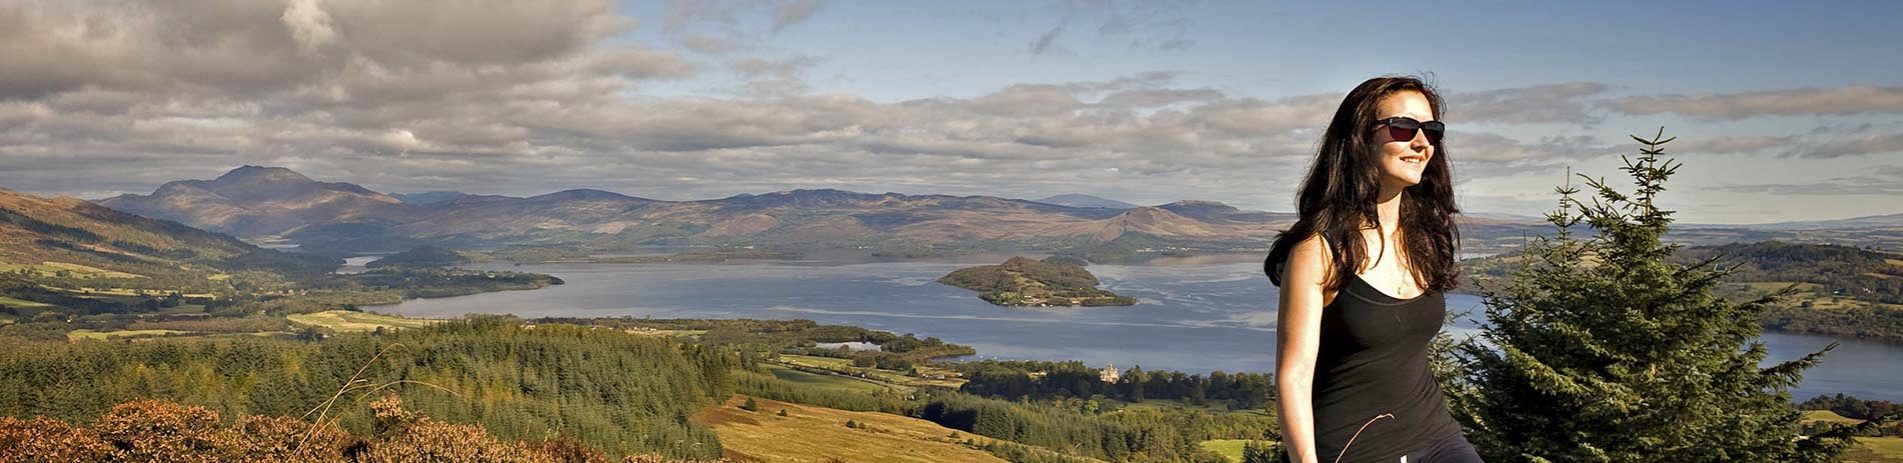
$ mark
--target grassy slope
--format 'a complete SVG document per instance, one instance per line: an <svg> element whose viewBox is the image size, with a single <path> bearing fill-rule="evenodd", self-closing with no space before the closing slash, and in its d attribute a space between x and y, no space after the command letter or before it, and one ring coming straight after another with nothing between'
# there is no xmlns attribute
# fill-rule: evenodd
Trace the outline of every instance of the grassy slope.
<svg viewBox="0 0 1903 463"><path fill-rule="evenodd" d="M956 431L925 420L881 413L846 411L828 408L757 399L758 411L750 412L740 408L747 400L746 396L735 395L723 404L697 413L692 420L711 426L718 435L729 457L763 461L801 461L820 462L832 458L849 461L916 462L1004 462L992 454L960 444L967 438L977 443L991 442L989 438ZM866 429L851 429L844 426L848 420L866 424ZM775 415L782 408L789 414L784 417ZM958 439L948 437L958 432Z"/></svg>
<svg viewBox="0 0 1903 463"><path fill-rule="evenodd" d="M1903 463L1903 437L1856 437L1857 445L1846 452L1842 461L1848 463ZM1828 410L1804 410L1804 421L1825 421L1848 425L1859 424L1861 420L1845 417Z"/></svg>

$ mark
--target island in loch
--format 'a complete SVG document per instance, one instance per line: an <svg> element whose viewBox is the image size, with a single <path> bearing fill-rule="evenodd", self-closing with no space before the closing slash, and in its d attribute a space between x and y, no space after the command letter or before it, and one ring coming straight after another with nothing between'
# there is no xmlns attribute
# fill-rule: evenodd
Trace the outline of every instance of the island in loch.
<svg viewBox="0 0 1903 463"><path fill-rule="evenodd" d="M1137 304L1136 298L1118 295L1096 287L1099 283L1096 277L1083 268L1083 262L1073 258L1055 256L1040 260L1014 256L1000 265L986 265L959 269L938 279L939 283L979 292L979 297L991 303L1002 306L1031 307L1074 306L1124 306Z"/></svg>

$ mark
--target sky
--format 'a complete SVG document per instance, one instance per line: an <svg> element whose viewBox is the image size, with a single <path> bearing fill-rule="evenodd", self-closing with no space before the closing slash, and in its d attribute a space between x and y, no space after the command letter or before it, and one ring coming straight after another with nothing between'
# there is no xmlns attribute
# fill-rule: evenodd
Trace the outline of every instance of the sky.
<svg viewBox="0 0 1903 463"><path fill-rule="evenodd" d="M284 166L319 180L349 182L384 192L458 191L521 196L591 187L655 199L686 200L800 189L1039 198L1077 192L1145 205L1197 198L1254 210L1287 211L1328 119L1347 91L1370 76L1421 75L1447 96L1445 150L1462 210L1538 216L1559 204L1553 188L1590 176L1629 186L1620 166L1640 148L1628 135L1678 137L1665 149L1681 165L1659 200L1681 223L1734 224L1903 214L1903 62L1893 48L1899 2L1480 2L958 1L700 0L696 1L198 0L153 2L0 0L0 189L94 199L149 191L170 180L211 178L240 165Z"/></svg>

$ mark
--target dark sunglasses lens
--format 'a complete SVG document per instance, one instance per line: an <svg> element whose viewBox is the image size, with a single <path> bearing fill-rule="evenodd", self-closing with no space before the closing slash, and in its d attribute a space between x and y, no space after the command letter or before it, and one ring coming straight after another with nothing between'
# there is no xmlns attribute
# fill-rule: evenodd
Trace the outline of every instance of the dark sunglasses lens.
<svg viewBox="0 0 1903 463"><path fill-rule="evenodd" d="M1389 129L1390 136L1393 140L1402 141L1408 141L1414 138L1416 130L1421 127L1419 122L1410 118L1397 118L1384 119L1383 123L1387 125Z"/></svg>
<svg viewBox="0 0 1903 463"><path fill-rule="evenodd" d="M1444 134L1445 128L1444 122L1436 121L1431 121L1422 124L1422 128L1425 130L1429 143L1439 143Z"/></svg>

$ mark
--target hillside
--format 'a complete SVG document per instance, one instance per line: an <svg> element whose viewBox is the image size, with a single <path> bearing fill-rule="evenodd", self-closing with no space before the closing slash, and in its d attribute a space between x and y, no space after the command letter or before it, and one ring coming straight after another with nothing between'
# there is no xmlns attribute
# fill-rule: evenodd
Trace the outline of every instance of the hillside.
<svg viewBox="0 0 1903 463"><path fill-rule="evenodd" d="M338 257L263 249L226 235L198 230L175 222L140 217L72 198L42 198L0 189L0 257L0 337L43 339L245 335L320 337L326 333L300 331L282 315L399 302L407 298L452 296L494 291L539 288L563 283L556 277L526 273L415 268L382 269L347 275L329 273L343 262Z"/></svg>
<svg viewBox="0 0 1903 463"><path fill-rule="evenodd" d="M1054 256L1041 261L1020 257L1014 257L999 265L988 265L959 269L938 279L939 283L979 292L980 298L997 305L1038 307L1057 306L1089 306L1134 305L1137 301L1133 298L1119 295L1096 288L1099 280L1082 267L1068 262L1074 259Z"/></svg>
<svg viewBox="0 0 1903 463"><path fill-rule="evenodd" d="M109 271L152 278L164 276L189 275L202 279L211 275L248 270L262 270L295 275L327 272L341 262L334 258L261 249L226 235L202 231L175 222L139 217L73 198L41 198L0 188L0 237L0 264L17 273L39 273L90 274Z"/></svg>
<svg viewBox="0 0 1903 463"><path fill-rule="evenodd" d="M469 263L473 260L465 254L452 250L434 246L418 246L407 251L382 257L365 265L369 268L379 268L392 266L435 267L451 266Z"/></svg>

